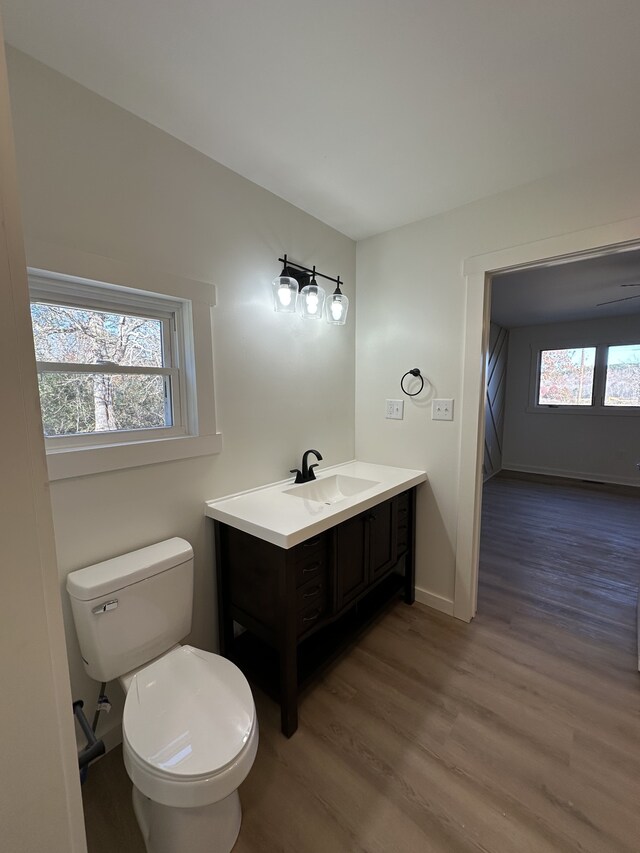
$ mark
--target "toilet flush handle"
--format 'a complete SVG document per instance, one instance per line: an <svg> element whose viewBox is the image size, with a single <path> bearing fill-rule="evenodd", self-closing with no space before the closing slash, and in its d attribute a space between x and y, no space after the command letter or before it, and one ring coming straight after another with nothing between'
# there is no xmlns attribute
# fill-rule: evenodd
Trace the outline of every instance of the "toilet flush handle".
<svg viewBox="0 0 640 853"><path fill-rule="evenodd" d="M113 610L118 607L118 600L114 599L103 603L93 608L92 609L92 613L97 615L108 611Z"/></svg>

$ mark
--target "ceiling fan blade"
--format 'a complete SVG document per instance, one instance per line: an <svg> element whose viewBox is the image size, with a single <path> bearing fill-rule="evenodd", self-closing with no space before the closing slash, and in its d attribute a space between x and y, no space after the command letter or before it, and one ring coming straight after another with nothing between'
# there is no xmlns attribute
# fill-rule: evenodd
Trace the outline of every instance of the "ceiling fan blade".
<svg viewBox="0 0 640 853"><path fill-rule="evenodd" d="M601 306L618 302L631 300L634 299L640 299L640 294L632 296L625 297L604 302L595 304L597 308Z"/></svg>

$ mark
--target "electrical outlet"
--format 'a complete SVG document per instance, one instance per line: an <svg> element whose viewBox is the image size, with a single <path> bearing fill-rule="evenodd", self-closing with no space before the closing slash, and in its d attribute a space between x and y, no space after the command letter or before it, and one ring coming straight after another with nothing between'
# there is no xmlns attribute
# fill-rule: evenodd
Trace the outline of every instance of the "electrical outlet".
<svg viewBox="0 0 640 853"><path fill-rule="evenodd" d="M432 420L436 420L453 421L453 415L454 399L434 399L432 402Z"/></svg>
<svg viewBox="0 0 640 853"><path fill-rule="evenodd" d="M404 401L402 400L398 400L386 399L385 416L388 419L403 419Z"/></svg>

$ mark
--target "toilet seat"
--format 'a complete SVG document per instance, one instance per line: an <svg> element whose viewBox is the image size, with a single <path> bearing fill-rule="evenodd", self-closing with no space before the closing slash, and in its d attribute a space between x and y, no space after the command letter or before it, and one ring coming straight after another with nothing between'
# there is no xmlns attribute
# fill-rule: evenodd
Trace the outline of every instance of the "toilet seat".
<svg viewBox="0 0 640 853"><path fill-rule="evenodd" d="M221 656L188 646L180 646L133 674L127 693L123 717L123 753L126 769L135 786L150 799L165 805L184 807L207 805L222 799L237 789L250 770L257 750L258 728L252 694L248 683L238 667Z"/></svg>

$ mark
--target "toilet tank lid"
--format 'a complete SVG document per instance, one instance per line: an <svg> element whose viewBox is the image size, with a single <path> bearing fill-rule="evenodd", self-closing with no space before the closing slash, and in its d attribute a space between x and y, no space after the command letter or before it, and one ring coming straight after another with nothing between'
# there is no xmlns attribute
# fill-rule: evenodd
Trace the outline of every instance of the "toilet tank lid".
<svg viewBox="0 0 640 853"><path fill-rule="evenodd" d="M89 601L109 594L186 562L193 558L193 549L186 540L175 537L72 572L67 576L66 587L70 596L80 600Z"/></svg>

